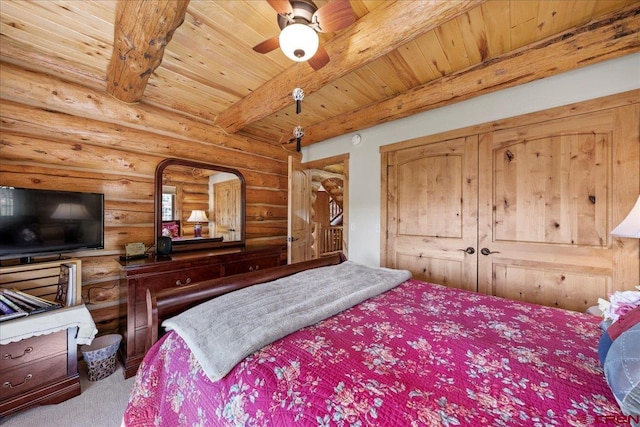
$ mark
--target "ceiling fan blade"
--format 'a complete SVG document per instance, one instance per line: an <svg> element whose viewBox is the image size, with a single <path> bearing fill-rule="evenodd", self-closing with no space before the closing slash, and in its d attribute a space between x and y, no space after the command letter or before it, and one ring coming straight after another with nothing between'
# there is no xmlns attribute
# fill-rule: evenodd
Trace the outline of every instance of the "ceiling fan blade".
<svg viewBox="0 0 640 427"><path fill-rule="evenodd" d="M318 23L320 32L334 32L346 27L355 22L355 16L352 8L348 0L334 0L321 7L313 14L312 23Z"/></svg>
<svg viewBox="0 0 640 427"><path fill-rule="evenodd" d="M278 48L279 46L279 37L277 36L272 38L271 38L264 41L253 47L253 50L259 53L265 54L270 52Z"/></svg>
<svg viewBox="0 0 640 427"><path fill-rule="evenodd" d="M293 13L293 9L289 0L267 0L268 4L279 14L283 14L286 15L291 14Z"/></svg>
<svg viewBox="0 0 640 427"><path fill-rule="evenodd" d="M317 52L313 57L308 60L309 65L316 71L325 66L330 60L329 56L325 49L321 46L319 46Z"/></svg>

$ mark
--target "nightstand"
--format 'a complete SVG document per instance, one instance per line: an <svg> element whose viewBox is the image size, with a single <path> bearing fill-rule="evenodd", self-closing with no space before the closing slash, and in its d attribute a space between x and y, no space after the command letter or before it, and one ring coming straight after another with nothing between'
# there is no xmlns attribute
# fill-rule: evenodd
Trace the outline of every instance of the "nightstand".
<svg viewBox="0 0 640 427"><path fill-rule="evenodd" d="M77 364L78 360L77 347L79 343L90 343L97 331L90 314L83 304L7 321L0 323L0 417L37 405L58 403L81 394L81 389Z"/></svg>

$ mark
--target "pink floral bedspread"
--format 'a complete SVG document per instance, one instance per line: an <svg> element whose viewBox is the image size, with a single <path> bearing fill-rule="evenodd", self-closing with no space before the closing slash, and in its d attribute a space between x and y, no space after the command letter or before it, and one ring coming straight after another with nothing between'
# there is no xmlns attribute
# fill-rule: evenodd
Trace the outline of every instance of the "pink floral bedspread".
<svg viewBox="0 0 640 427"><path fill-rule="evenodd" d="M597 347L600 334L597 317L497 298L410 280L398 287L317 324L303 329L265 347L240 363L223 379L214 383L208 380L181 338L174 332L165 335L148 353L139 369L124 419L124 425L135 426L388 426L594 426L606 416L621 414L607 385L598 360Z"/></svg>

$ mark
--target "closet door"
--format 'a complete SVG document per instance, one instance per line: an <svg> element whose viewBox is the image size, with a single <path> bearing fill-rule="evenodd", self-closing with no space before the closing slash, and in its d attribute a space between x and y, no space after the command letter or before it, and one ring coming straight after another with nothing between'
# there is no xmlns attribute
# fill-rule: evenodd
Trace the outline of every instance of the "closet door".
<svg viewBox="0 0 640 427"><path fill-rule="evenodd" d="M611 229L621 217L612 207L638 187L638 156L637 121L632 110L631 121L616 120L617 109L610 110L587 114L484 134L480 136L479 163L479 224L478 267L479 291L503 297L581 311L613 291L612 280L624 260L612 245ZM621 130L615 126L632 126Z"/></svg>
<svg viewBox="0 0 640 427"><path fill-rule="evenodd" d="M477 291L477 136L470 136L397 151L389 153L387 164L386 249L384 264L389 267L411 270L414 278L426 281L469 290Z"/></svg>

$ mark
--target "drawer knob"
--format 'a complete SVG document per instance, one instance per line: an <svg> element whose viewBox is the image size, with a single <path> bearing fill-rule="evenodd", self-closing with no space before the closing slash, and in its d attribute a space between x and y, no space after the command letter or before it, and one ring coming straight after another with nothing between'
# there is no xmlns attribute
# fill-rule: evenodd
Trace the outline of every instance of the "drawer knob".
<svg viewBox="0 0 640 427"><path fill-rule="evenodd" d="M176 282L176 284L177 286L181 286L185 284L189 284L191 283L191 279L189 278L187 278L184 284L183 282L182 284L181 280L178 279Z"/></svg>
<svg viewBox="0 0 640 427"><path fill-rule="evenodd" d="M33 377L32 374L28 374L21 383L15 385L8 381L4 383L3 382L3 387L7 388L11 388L18 387L23 385L29 380Z"/></svg>
<svg viewBox="0 0 640 427"><path fill-rule="evenodd" d="M257 271L259 269L259 265L254 265L256 266L251 266L249 267L249 271Z"/></svg>
<svg viewBox="0 0 640 427"><path fill-rule="evenodd" d="M30 346L26 348L25 349L23 353L23 354L17 356L13 356L9 353L5 353L3 356L3 359L6 360L13 360L18 359L25 356L25 355L30 353L33 351L33 347Z"/></svg>

